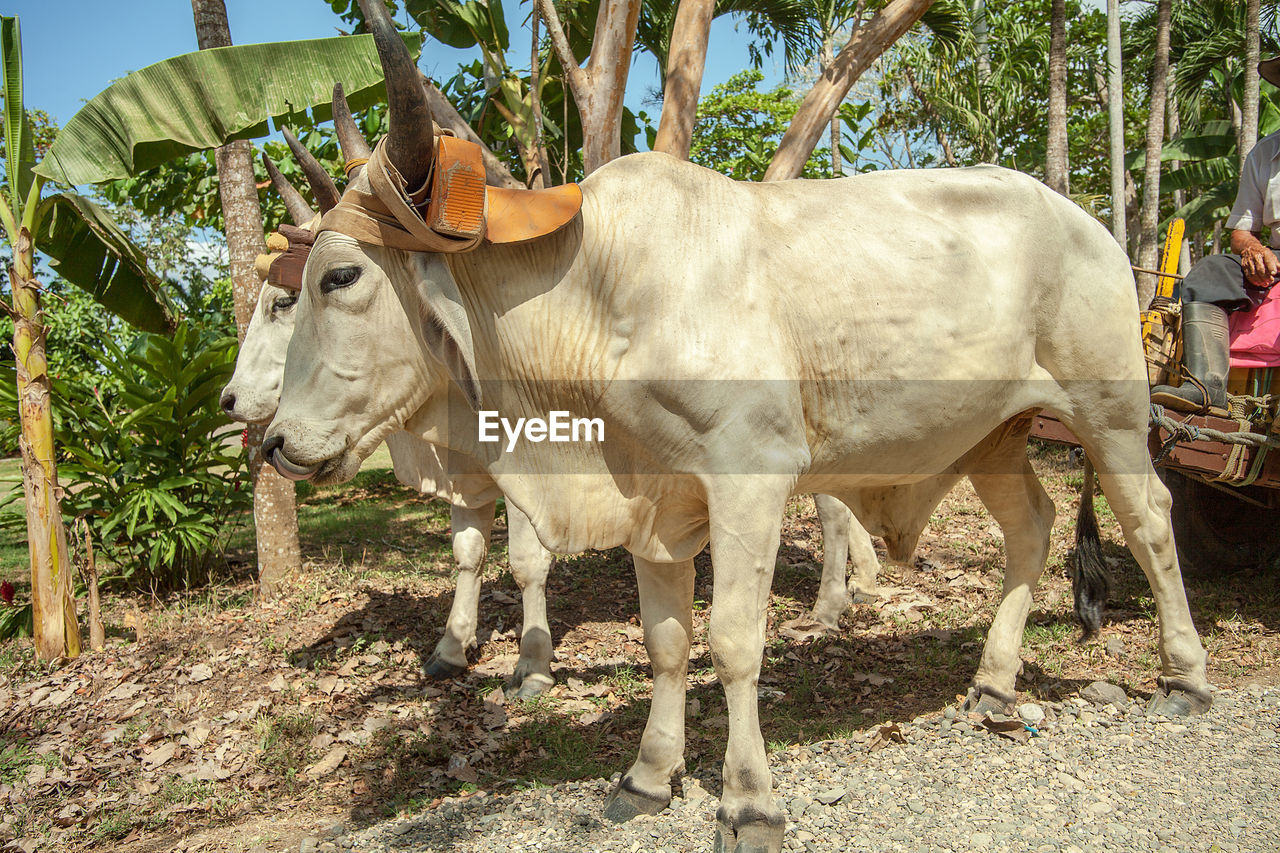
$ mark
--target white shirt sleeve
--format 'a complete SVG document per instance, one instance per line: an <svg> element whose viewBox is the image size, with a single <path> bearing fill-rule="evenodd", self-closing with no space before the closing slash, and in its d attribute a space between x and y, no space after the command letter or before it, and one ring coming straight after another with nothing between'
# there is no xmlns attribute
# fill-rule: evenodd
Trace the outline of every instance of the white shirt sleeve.
<svg viewBox="0 0 1280 853"><path fill-rule="evenodd" d="M1230 214L1226 222L1226 227L1231 230L1243 230L1260 233L1264 224L1264 200L1270 175L1258 155L1262 146L1256 145L1247 158L1241 173L1241 178L1236 198Z"/></svg>

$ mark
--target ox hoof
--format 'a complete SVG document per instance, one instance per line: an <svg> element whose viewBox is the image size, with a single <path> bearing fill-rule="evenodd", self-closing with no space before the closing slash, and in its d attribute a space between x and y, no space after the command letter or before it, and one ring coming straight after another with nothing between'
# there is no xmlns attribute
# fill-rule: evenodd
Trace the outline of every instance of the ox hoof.
<svg viewBox="0 0 1280 853"><path fill-rule="evenodd" d="M465 665L458 665L446 660L436 652L433 652L424 664L424 671L427 677L437 680L446 680L454 678L465 672Z"/></svg>
<svg viewBox="0 0 1280 853"><path fill-rule="evenodd" d="M1158 686L1147 706L1146 712L1170 717L1199 715L1208 711L1212 702L1211 694L1207 690L1194 688L1187 684L1163 678L1158 679Z"/></svg>
<svg viewBox="0 0 1280 853"><path fill-rule="evenodd" d="M881 599L877 593L858 590L852 594L852 602L856 605L874 605Z"/></svg>
<svg viewBox="0 0 1280 853"><path fill-rule="evenodd" d="M714 846L714 853L781 853L785 828L785 822L780 814L775 818L758 817L754 820L742 824L735 828L719 814Z"/></svg>
<svg viewBox="0 0 1280 853"><path fill-rule="evenodd" d="M996 714L1011 716L1016 712L1013 700L1006 700L993 693L972 686L968 692L963 707L965 711L981 715Z"/></svg>
<svg viewBox="0 0 1280 853"><path fill-rule="evenodd" d="M622 823L641 815L656 815L667 808L671 799L669 790L664 794L641 791L630 776L624 776L609 796L603 810L603 816L606 820L616 823Z"/></svg>
<svg viewBox="0 0 1280 853"><path fill-rule="evenodd" d="M507 682L504 691L508 699L526 700L535 698L543 694L554 685L554 679L545 674L533 672L522 673L518 668L516 672Z"/></svg>

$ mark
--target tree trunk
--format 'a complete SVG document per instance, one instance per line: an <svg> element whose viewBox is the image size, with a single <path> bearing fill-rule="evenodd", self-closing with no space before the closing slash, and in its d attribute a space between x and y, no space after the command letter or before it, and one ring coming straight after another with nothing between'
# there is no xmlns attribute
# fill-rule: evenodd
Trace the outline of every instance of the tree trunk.
<svg viewBox="0 0 1280 853"><path fill-rule="evenodd" d="M586 175L620 155L623 101L640 10L640 0L601 0L587 68L579 67L552 0L537 0L541 14L547 25L553 46L563 67L580 114L583 134L583 162Z"/></svg>
<svg viewBox="0 0 1280 853"><path fill-rule="evenodd" d="M1164 142L1166 97L1169 60L1170 26L1172 0L1157 0L1157 37L1150 92L1150 102L1145 151L1146 157L1140 225L1140 238L1137 265L1153 270L1158 264L1159 237L1158 233L1160 197L1161 151ZM1139 282L1139 304L1146 307L1154 292L1154 277L1142 276Z"/></svg>
<svg viewBox="0 0 1280 853"><path fill-rule="evenodd" d="M1112 212L1112 234L1121 247L1128 249L1124 156L1125 152L1123 118L1123 89L1121 59L1119 0L1107 0L1108 28L1107 44L1108 72L1107 98L1109 117L1109 147Z"/></svg>
<svg viewBox="0 0 1280 853"><path fill-rule="evenodd" d="M1065 0L1051 0L1051 37L1049 57L1049 93L1045 175L1045 181L1048 186L1064 196L1069 195L1069 162L1067 120L1067 77Z"/></svg>
<svg viewBox="0 0 1280 853"><path fill-rule="evenodd" d="M539 14L536 5L532 8L530 18L531 40L530 102L533 121L534 147L536 152L538 173L535 179L530 181L531 188L545 188L551 184L549 160L544 141L544 124L541 97L541 66Z"/></svg>
<svg viewBox="0 0 1280 853"><path fill-rule="evenodd" d="M715 0L681 0L672 32L660 122L655 141L654 149L684 160L689 158L692 137L715 4Z"/></svg>
<svg viewBox="0 0 1280 853"><path fill-rule="evenodd" d="M22 226L13 242L14 262L10 275L14 312L14 347L21 432L19 440L22 461L28 541L31 564L34 643L37 656L45 661L80 655L80 639L73 596L67 537L60 508L61 489L57 481L51 408L51 394L45 346L47 330L42 321L40 291L32 277L34 248L28 228Z"/></svg>
<svg viewBox="0 0 1280 853"><path fill-rule="evenodd" d="M781 142L766 172L765 180L778 180L798 177L846 94L862 73L917 21L932 4L932 0L893 0L868 22L860 27L804 98Z"/></svg>
<svg viewBox="0 0 1280 853"><path fill-rule="evenodd" d="M989 33L990 29L985 0L973 0L971 17L972 27L976 45L979 82L985 84L991 75L989 39Z"/></svg>
<svg viewBox="0 0 1280 853"><path fill-rule="evenodd" d="M1257 141L1259 117L1260 82L1257 67L1260 57L1260 37L1259 26L1260 0L1247 0L1246 11L1246 52L1239 151L1241 170L1248 154Z"/></svg>
<svg viewBox="0 0 1280 853"><path fill-rule="evenodd" d="M215 154L232 277L234 305L238 335L243 340L261 285L254 268L256 257L265 251L263 222L252 163L252 148L247 140L239 140L217 149ZM273 467L263 465L261 446L264 427L249 427L248 467L254 490L254 513L259 573L258 592L265 597L274 597L289 574L300 568L300 554L294 484L277 473ZM231 41L224 0L191 0L199 49L229 46Z"/></svg>

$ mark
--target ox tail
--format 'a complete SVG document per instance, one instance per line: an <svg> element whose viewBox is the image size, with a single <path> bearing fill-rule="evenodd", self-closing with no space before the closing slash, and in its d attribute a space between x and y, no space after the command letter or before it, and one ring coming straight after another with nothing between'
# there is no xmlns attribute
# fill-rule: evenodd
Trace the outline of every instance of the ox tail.
<svg viewBox="0 0 1280 853"><path fill-rule="evenodd" d="M1100 630L1112 581L1104 560L1094 504L1094 467L1086 454L1084 465L1084 480L1077 519L1075 545L1069 560L1071 571L1075 615L1083 627L1085 639L1094 635Z"/></svg>

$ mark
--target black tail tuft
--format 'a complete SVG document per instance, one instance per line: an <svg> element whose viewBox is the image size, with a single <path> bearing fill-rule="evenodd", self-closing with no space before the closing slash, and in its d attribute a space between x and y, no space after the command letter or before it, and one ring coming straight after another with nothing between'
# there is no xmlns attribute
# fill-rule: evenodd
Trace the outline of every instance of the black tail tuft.
<svg viewBox="0 0 1280 853"><path fill-rule="evenodd" d="M1084 629L1084 639L1095 635L1101 626L1112 581L1104 560L1094 505L1094 470L1091 462L1086 455L1084 470L1084 481L1077 521L1075 547L1068 561L1071 567L1075 614Z"/></svg>

